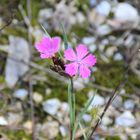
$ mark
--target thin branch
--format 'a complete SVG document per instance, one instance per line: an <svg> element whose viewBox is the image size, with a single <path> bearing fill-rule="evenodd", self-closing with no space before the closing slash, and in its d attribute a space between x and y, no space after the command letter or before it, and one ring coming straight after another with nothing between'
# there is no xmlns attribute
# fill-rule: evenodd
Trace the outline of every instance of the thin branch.
<svg viewBox="0 0 140 140"><path fill-rule="evenodd" d="M97 121L96 125L94 126L90 135L89 136L89 140L92 140L92 137L94 133L98 127L102 120L102 119L104 116L107 110L111 104L112 102L118 94L118 91L125 85L127 81L126 76L130 68L130 65L133 60L134 56L139 52L139 48L137 48L137 50L131 55L131 59L130 59L127 67L124 73L124 80L121 81L118 85L113 92L106 105L101 115Z"/></svg>
<svg viewBox="0 0 140 140"><path fill-rule="evenodd" d="M33 86L32 79L30 79L29 82L29 93L30 99L31 113L32 127L32 140L36 140L35 135L35 122L34 109L33 95Z"/></svg>

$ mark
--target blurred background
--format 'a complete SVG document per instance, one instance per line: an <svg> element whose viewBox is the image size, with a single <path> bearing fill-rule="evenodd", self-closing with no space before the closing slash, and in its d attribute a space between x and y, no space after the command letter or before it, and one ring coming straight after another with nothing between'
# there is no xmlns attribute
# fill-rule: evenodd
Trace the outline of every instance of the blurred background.
<svg viewBox="0 0 140 140"><path fill-rule="evenodd" d="M89 131L91 126L94 126L109 98L113 93L117 86L119 86L118 95L108 109L101 123L93 136L93 140L140 140L140 48L140 19L139 15L140 9L140 0L51 0L0 0L0 140L68 140L69 134L68 128L69 122L69 107L67 103L67 86L68 80L49 69L50 61L39 59L39 54L34 47L35 42L39 41L45 34L41 26L42 24L51 36L58 36L62 37L63 32L60 22L64 24L70 47L76 47L76 44L83 43L87 45L89 49L97 58L97 62L96 66L92 68L92 75L89 79L74 78L74 86L76 97L76 107L77 115L84 106L87 100L97 91L93 102L90 107L90 109L83 117L82 123L83 129ZM82 140L83 138L81 130L79 128L75 139ZM61 50L64 51L64 43L62 38Z"/></svg>

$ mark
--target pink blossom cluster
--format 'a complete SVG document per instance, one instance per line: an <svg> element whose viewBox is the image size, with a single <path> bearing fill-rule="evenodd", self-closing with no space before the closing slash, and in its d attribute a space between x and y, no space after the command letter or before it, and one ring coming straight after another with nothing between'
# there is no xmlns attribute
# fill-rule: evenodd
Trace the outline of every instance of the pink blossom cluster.
<svg viewBox="0 0 140 140"><path fill-rule="evenodd" d="M83 44L79 44L75 49L71 48L66 49L64 52L64 60L65 64L64 65L65 69L65 73L72 77L76 75L78 75L82 77L82 78L86 78L90 76L91 75L91 71L90 68L95 65L96 61L96 57L90 53L89 52L87 47ZM36 43L35 46L37 50L40 54L40 56L42 59L49 58L54 58L56 53L60 50L59 49L61 41L60 37L51 37L53 38L47 37L43 37L41 41Z"/></svg>

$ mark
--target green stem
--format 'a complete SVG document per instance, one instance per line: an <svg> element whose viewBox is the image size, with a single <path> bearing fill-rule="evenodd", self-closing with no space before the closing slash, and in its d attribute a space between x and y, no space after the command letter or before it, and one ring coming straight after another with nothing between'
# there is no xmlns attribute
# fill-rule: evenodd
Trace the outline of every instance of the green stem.
<svg viewBox="0 0 140 140"><path fill-rule="evenodd" d="M70 82L68 88L68 100L70 108L70 127L71 131L70 129L71 135L70 133L71 137L70 135L70 140L74 140L74 129L75 125L74 127L75 119L75 96L73 86L73 80L74 79L70 78Z"/></svg>

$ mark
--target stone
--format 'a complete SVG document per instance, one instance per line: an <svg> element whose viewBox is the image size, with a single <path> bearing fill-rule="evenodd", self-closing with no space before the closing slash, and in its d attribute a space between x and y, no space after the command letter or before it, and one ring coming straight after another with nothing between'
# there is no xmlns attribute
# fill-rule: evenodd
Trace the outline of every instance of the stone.
<svg viewBox="0 0 140 140"><path fill-rule="evenodd" d="M112 31L110 26L106 24L104 24L97 27L97 33L99 36L103 36L108 34Z"/></svg>
<svg viewBox="0 0 140 140"><path fill-rule="evenodd" d="M125 112L121 114L121 115L117 117L115 121L116 125L119 125L125 127L132 127L136 124L136 120L132 113L129 111L125 111Z"/></svg>
<svg viewBox="0 0 140 140"><path fill-rule="evenodd" d="M55 115L60 107L61 105L60 101L59 100L54 98L55 99L50 99L44 102L43 103L43 107L44 111L52 115Z"/></svg>
<svg viewBox="0 0 140 140"><path fill-rule="evenodd" d="M107 49L105 53L107 57L112 57L114 54L116 50L117 52L117 47L115 46L114 46L107 48Z"/></svg>
<svg viewBox="0 0 140 140"><path fill-rule="evenodd" d="M133 110L135 105L135 104L133 100L129 99L128 101L127 99L124 103L124 108L130 110L128 109Z"/></svg>
<svg viewBox="0 0 140 140"><path fill-rule="evenodd" d="M105 1L101 1L96 7L96 11L100 14L105 16L109 16L107 15L109 14L111 10L111 6L110 3L104 0Z"/></svg>
<svg viewBox="0 0 140 140"><path fill-rule="evenodd" d="M8 125L8 121L4 118L6 117L0 116L0 126L4 126Z"/></svg>
<svg viewBox="0 0 140 140"><path fill-rule="evenodd" d="M78 23L83 23L85 20L85 16L81 13L83 12L79 12L76 14L77 22Z"/></svg>
<svg viewBox="0 0 140 140"><path fill-rule="evenodd" d="M32 132L32 121L29 120L27 121L23 124L23 128L24 127L27 134L31 134Z"/></svg>
<svg viewBox="0 0 140 140"><path fill-rule="evenodd" d="M52 91L50 88L47 88L45 91L46 95L50 95Z"/></svg>
<svg viewBox="0 0 140 140"><path fill-rule="evenodd" d="M137 9L135 8L131 5L127 3L119 3L116 8L114 12L115 19L116 19L123 22L127 22L128 21L133 22L137 22L139 19L139 17Z"/></svg>
<svg viewBox="0 0 140 140"><path fill-rule="evenodd" d="M36 92L34 93L33 94L33 99L36 103L40 103L44 100L43 99L42 95Z"/></svg>
<svg viewBox="0 0 140 140"><path fill-rule="evenodd" d="M26 89L19 89L14 92L14 97L19 98L17 99L25 100L26 96L27 98L28 92Z"/></svg>
<svg viewBox="0 0 140 140"><path fill-rule="evenodd" d="M20 124L23 119L23 114L21 113L15 113L9 112L7 116L8 125L12 126L15 125L13 126L18 126L19 122Z"/></svg>
<svg viewBox="0 0 140 140"><path fill-rule="evenodd" d="M93 44L89 46L90 53L91 51L92 53L96 51L97 47L95 44Z"/></svg>
<svg viewBox="0 0 140 140"><path fill-rule="evenodd" d="M95 93L95 95L93 101L92 100L90 107L89 105L89 110L92 108L96 106L101 106L105 104L105 99L101 96L97 94L93 91L91 91L93 90L89 91L88 95L90 99Z"/></svg>
<svg viewBox="0 0 140 140"><path fill-rule="evenodd" d="M88 37L84 37L82 40L83 43L87 45L89 45L95 42L96 38L95 40L95 37L90 36Z"/></svg>
<svg viewBox="0 0 140 140"><path fill-rule="evenodd" d="M29 69L29 66L27 64L29 63L30 59L30 54L29 45L27 41L23 38L12 36L10 36L9 39L10 43L8 51L8 58L6 63L5 74L5 79L8 86L9 87L14 87L19 78L25 74Z"/></svg>
<svg viewBox="0 0 140 140"><path fill-rule="evenodd" d="M61 125L59 128L60 132L63 137L66 137L68 135L68 131L65 127Z"/></svg>
<svg viewBox="0 0 140 140"><path fill-rule="evenodd" d="M59 131L59 126L58 122L54 121L50 121L48 122L47 122L42 125L41 132L43 136L48 138L49 139L53 139L58 135Z"/></svg>
<svg viewBox="0 0 140 140"><path fill-rule="evenodd" d="M104 116L102 120L102 125L107 126L111 124L112 124L113 120L110 118L106 116Z"/></svg>
<svg viewBox="0 0 140 140"><path fill-rule="evenodd" d="M96 6L97 2L97 0L90 0L89 3L91 7Z"/></svg>
<svg viewBox="0 0 140 140"><path fill-rule="evenodd" d="M114 60L117 61L123 60L123 57L121 53L116 53L114 56Z"/></svg>
<svg viewBox="0 0 140 140"><path fill-rule="evenodd" d="M92 118L89 114L84 114L82 117L82 118L85 122L89 122L93 119Z"/></svg>

